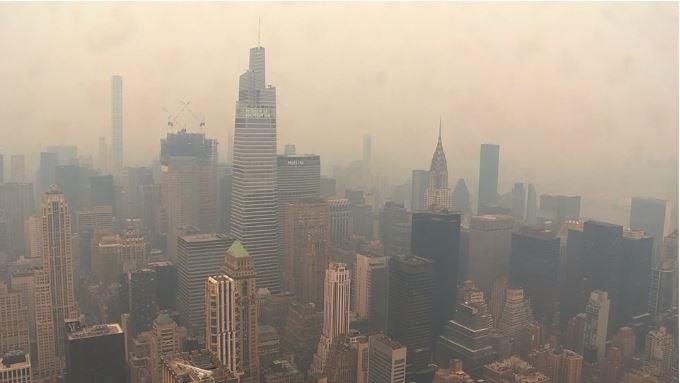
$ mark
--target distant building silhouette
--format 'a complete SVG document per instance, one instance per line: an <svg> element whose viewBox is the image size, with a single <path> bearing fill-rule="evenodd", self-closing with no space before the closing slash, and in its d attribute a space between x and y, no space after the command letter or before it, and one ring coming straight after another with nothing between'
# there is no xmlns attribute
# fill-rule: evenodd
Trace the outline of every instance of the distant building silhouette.
<svg viewBox="0 0 680 383"><path fill-rule="evenodd" d="M477 211L479 215L484 213L485 208L493 206L497 204L498 192L499 162L499 146L492 144L482 144L480 148L479 186L478 189L478 206Z"/></svg>

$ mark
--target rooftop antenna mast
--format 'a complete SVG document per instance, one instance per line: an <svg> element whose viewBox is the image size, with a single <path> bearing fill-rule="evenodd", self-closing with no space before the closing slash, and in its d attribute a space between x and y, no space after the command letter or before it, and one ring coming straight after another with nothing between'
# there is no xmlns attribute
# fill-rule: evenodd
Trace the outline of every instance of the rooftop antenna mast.
<svg viewBox="0 0 680 383"><path fill-rule="evenodd" d="M261 18L258 18L258 47L261 47Z"/></svg>

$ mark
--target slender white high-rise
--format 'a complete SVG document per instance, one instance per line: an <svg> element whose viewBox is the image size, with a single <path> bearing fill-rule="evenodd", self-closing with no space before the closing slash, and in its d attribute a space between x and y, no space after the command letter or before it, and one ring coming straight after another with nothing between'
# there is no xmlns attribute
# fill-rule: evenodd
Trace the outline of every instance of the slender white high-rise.
<svg viewBox="0 0 680 383"><path fill-rule="evenodd" d="M231 234L243 243L253 257L256 273L257 288L267 288L274 293L280 291L278 245L278 209L276 179L277 172L276 141L276 88L265 85L265 48L258 46L250 50L250 68L239 78L239 99L236 106L233 157L233 178L231 224Z"/></svg>
<svg viewBox="0 0 680 383"><path fill-rule="evenodd" d="M122 91L122 77L118 75L113 75L111 78L111 106L112 152L112 162L111 162L113 173L116 174L122 169L123 165L123 120Z"/></svg>
<svg viewBox="0 0 680 383"><path fill-rule="evenodd" d="M237 292L238 284L227 275L221 274L209 277L206 283L206 348L216 355L223 365L229 369L236 376L242 375L241 358L238 354L242 347L238 334L240 330L238 320Z"/></svg>
<svg viewBox="0 0 680 383"><path fill-rule="evenodd" d="M349 332L350 318L349 319L350 305L350 277L349 270L345 264L341 263L331 263L326 271L325 277L324 300L324 321L320 338L310 371L313 376L320 376L325 372L325 368L328 361L328 356L331 346Z"/></svg>

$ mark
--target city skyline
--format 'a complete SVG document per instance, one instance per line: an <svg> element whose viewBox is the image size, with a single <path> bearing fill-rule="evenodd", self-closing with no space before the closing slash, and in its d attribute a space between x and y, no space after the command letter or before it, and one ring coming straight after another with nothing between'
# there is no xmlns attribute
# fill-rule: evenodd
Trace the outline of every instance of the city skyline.
<svg viewBox="0 0 680 383"><path fill-rule="evenodd" d="M189 4L0 5L0 53L17 45L1 35L43 18L55 32L46 39L38 27L24 39L28 53L0 63L0 81L8 75L17 100L0 109L13 131L0 141L0 382L239 383L675 383L678 378L678 117L678 57L678 4L427 3L393 3L379 4ZM51 59L53 64L30 108L45 108L20 119L31 82L47 73L39 68ZM79 106L74 131L61 131L63 99ZM138 76L159 54L192 54L193 61L169 58ZM186 91L200 93L200 98L182 96L176 109L165 102ZM245 44L252 27L247 21L257 15L256 43ZM78 125L108 115L103 134L95 121L88 130ZM156 120L154 103L163 101L164 130ZM145 41L143 54L123 53ZM108 95L103 112L99 106L102 88ZM191 20L172 28L180 13ZM44 132L37 121L47 121L53 129ZM49 97L57 87L74 90ZM38 41L46 41L44 52L35 52ZM107 81L101 89L98 79L105 70ZM27 130L35 140L22 145ZM54 45L62 49L44 61ZM142 109L149 119L139 125Z"/></svg>
<svg viewBox="0 0 680 383"><path fill-rule="evenodd" d="M677 79L677 48L662 31L676 28L677 7L668 3L654 7L633 5L553 6L538 4L523 7L446 4L410 8L404 4L385 7L328 5L342 16L361 9L364 17L357 26L367 36L354 44L333 32L334 20L323 13L320 5L286 8L281 19L269 16L277 7L242 6L246 16L229 28L239 28L236 34L215 24L216 18L230 18L229 10L241 10L236 4L190 8L202 21L203 36L217 36L218 46L193 33L153 43L147 59L117 59L139 50L139 42L156 35L159 25L143 18L154 6L103 6L87 11L78 19L71 7L12 6L14 19L24 20L36 33L22 52L36 62L37 79L49 62L59 67L68 64L95 74L82 81L76 72L65 77L71 81L41 84L44 96L24 106L21 92L12 95L16 107L0 112L1 117L24 129L0 145L6 157L15 152L38 152L55 139L78 145L82 153L95 155L98 137L105 136L110 149L110 92L105 88L113 73L123 76L125 165L146 165L155 158L146 141L166 134L167 109L174 113L182 107L178 100L191 101L192 111L206 120L205 133L219 140L224 159L238 88L234 75L248 66L242 55L222 56L221 51L242 51L257 44L257 17L262 17L262 44L269 48L271 78L282 90L278 147L294 142L302 152L322 155L325 175L335 163L345 166L353 158L361 158L361 136L368 131L373 135L374 168L395 183L407 179L411 168L426 167L425 153L431 152L431 137L436 137L437 116L442 116L444 147L458 149L449 154L450 181L464 177L476 199L478 144L489 142L501 145L500 190L505 192L516 180L534 184L540 192L568 191L590 197L583 208L619 221L629 214L624 207L627 194L669 199L675 193L677 150L669 144L677 141L677 81L658 81L662 78ZM35 22L50 15L52 23L72 22L66 33L82 33L84 39L65 43L85 59L77 64L32 48L44 38ZM402 32L393 27L411 10L435 23L405 40L408 53L430 62L425 46L440 46L438 64L419 64L396 50L387 34L392 32L396 41ZM167 72L141 77L139 71L175 49L211 57L209 66L169 64ZM9 83L28 88L35 77L25 78L27 69L10 59L0 69L13 78ZM500 20L530 20L524 29L508 23L510 36L499 35L495 28L483 29L482 14ZM333 75L337 54L327 49L334 44L345 50L343 71ZM294 33L285 22L295 14L307 28ZM425 84L404 80L417 74L419 65L428 73ZM164 15L172 21L183 8L176 4L162 9ZM324 145L318 126L325 126L337 145ZM28 119L19 113L29 107L46 111ZM639 36L633 28L620 23L628 17L646 32ZM461 21L448 32L440 21L447 17ZM561 33L563 27L578 22L583 32ZM188 113L183 116L191 129L200 130L198 121ZM529 137L544 138L540 150L527 144ZM424 104L411 100L425 91L433 98ZM368 26L378 9L386 21ZM480 71L494 69L493 82L484 80ZM103 19L110 28L106 32L89 21ZM505 67L490 67L491 59L511 61ZM68 93L73 100L65 105L54 93ZM411 134L408 147L392 138ZM414 105L407 112L394 113L396 105ZM36 169L37 157L27 157L28 170ZM580 156L555 155L578 147ZM81 100L89 106L87 111L69 106ZM600 165L585 172L578 171L593 160ZM551 71L565 74L557 79L544 77ZM616 147L605 137L617 131ZM585 132L592 132L592 140L577 140ZM404 153L394 167L393 151ZM371 95L390 101L366 102ZM5 23L7 33L17 29L14 23ZM627 46L618 41L621 35L629 35ZM564 22L549 24L559 13ZM556 97L539 97L549 89ZM581 58L596 54L597 60L585 61ZM349 108L354 112L343 116L338 111ZM444 88L433 82L432 76L439 77ZM417 39L426 43L423 48L415 48ZM349 97L347 92L364 95L359 99ZM0 41L11 52L15 45ZM652 123L654 134L645 135ZM24 134L38 130L45 135ZM601 44L591 42L593 33ZM522 91L519 100L511 94ZM599 46L611 46L603 53ZM451 55L459 50L466 56ZM385 43L376 51L378 41ZM559 34L559 40L548 39Z"/></svg>

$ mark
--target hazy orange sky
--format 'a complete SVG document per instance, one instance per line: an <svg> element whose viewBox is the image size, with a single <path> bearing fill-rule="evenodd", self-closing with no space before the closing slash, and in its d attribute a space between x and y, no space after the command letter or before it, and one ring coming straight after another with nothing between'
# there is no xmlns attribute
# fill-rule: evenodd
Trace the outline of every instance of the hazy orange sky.
<svg viewBox="0 0 680 383"><path fill-rule="evenodd" d="M111 73L124 76L124 135L126 164L145 165L157 157L160 138L167 132L165 108L178 110L180 100L191 100L191 108L207 122L206 132L226 147L227 131L232 131L237 80L247 65L248 49L257 43L258 18L262 18L262 45L267 49L267 81L277 87L279 144L296 143L299 152L320 153L325 169L361 157L361 135L372 132L376 165L392 183L404 181L412 168L427 168L435 145L439 116L443 121L443 140L452 184L463 176L475 195L480 142L501 144L501 191L508 191L514 181L534 182L540 192L582 193L596 199L606 197L617 204L636 194L671 198L677 178L678 130L678 8L676 3L529 3L118 3L0 3L0 154L24 153L33 172L40 151L50 144L77 144L81 153L94 155L99 135L110 140L109 87ZM193 119L187 118L188 129L197 129Z"/></svg>

